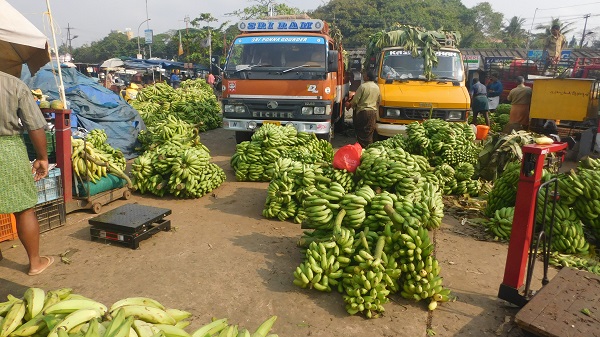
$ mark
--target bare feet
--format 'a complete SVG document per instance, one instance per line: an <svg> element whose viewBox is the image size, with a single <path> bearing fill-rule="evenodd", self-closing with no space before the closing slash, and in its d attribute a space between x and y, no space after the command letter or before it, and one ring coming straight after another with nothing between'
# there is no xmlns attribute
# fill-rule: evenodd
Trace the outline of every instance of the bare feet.
<svg viewBox="0 0 600 337"><path fill-rule="evenodd" d="M31 269L28 273L28 275L32 276L37 275L41 273L47 269L48 267L54 263L54 258L51 256L41 256L40 259L40 267L35 269Z"/></svg>

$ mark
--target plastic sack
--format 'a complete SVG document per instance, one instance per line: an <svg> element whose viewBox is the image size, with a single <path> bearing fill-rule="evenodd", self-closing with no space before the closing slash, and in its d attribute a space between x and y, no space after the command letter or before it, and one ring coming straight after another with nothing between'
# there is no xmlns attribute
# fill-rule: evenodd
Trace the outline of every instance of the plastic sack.
<svg viewBox="0 0 600 337"><path fill-rule="evenodd" d="M335 153L333 160L333 167L337 169L345 169L350 172L355 172L357 168L360 164L360 160L362 153L362 146L358 143L353 144L349 144L342 147Z"/></svg>

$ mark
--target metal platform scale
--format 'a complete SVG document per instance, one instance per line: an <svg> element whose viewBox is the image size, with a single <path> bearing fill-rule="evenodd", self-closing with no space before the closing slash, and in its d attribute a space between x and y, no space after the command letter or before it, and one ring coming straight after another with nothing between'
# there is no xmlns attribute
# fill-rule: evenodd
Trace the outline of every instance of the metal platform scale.
<svg viewBox="0 0 600 337"><path fill-rule="evenodd" d="M548 272L553 229L557 202L559 198L557 176L542 184L543 167L561 166L567 147L567 143L557 143L549 145L523 145L523 158L517 192L515 210L503 281L498 292L498 297L522 308L516 316L515 321L522 329L540 336L551 337L574 336L600 336L600 319L595 315L600 315L600 277L585 271L563 268L550 282ZM538 254L543 257L543 269L542 288L538 291L532 290L533 271ZM545 197L542 201L543 207L537 207L537 200L540 190L545 190ZM541 224L535 227L536 212L541 212L542 216ZM593 312L588 316L581 312L585 308ZM551 221L546 221L546 214L550 214Z"/></svg>
<svg viewBox="0 0 600 337"><path fill-rule="evenodd" d="M160 231L168 231L172 228L170 220L164 218L173 212L169 209L160 208L136 204L126 204L92 218L88 221L91 226L90 231L92 241L99 241L115 243L126 246L133 249L139 248L140 241L145 240Z"/></svg>

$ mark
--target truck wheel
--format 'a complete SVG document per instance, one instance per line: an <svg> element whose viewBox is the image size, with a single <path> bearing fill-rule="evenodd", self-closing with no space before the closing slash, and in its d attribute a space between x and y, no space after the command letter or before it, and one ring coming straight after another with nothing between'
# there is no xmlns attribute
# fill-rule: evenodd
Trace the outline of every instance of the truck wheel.
<svg viewBox="0 0 600 337"><path fill-rule="evenodd" d="M251 132L240 131L236 131L235 133L236 143L239 144L242 142L246 141L250 141L253 133Z"/></svg>

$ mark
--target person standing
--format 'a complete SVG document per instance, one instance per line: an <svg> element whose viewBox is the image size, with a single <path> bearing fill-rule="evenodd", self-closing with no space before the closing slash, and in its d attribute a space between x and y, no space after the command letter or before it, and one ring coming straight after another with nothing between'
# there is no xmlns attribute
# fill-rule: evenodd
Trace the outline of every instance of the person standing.
<svg viewBox="0 0 600 337"><path fill-rule="evenodd" d="M48 173L48 157L46 143L45 127L47 123L42 113L35 102L28 87L20 79L0 71L0 214L14 213L16 221L18 235L27 253L29 260L29 275L38 275L54 262L54 258L50 256L40 256L39 249L39 232L40 228L34 208L38 200L36 186L34 182L46 177ZM31 139L36 153L36 160L30 164L26 148L21 134L23 130L19 123L19 119Z"/></svg>
<svg viewBox="0 0 600 337"><path fill-rule="evenodd" d="M497 74L492 74L490 77L490 82L487 87L487 94L489 102L488 107L489 111L494 112L499 104L501 95L503 91L503 86L501 82L497 79Z"/></svg>
<svg viewBox="0 0 600 337"><path fill-rule="evenodd" d="M215 76L211 73L209 73L207 77L207 82L210 86L214 88L215 80Z"/></svg>
<svg viewBox="0 0 600 337"><path fill-rule="evenodd" d="M551 34L546 39L545 45L543 50L544 66L542 74L545 74L548 68L552 67L553 71L557 71L558 62L560 61L562 50L566 43L566 39L560 32L560 25L553 25L551 28Z"/></svg>
<svg viewBox="0 0 600 337"><path fill-rule="evenodd" d="M176 89L179 88L180 83L180 79L177 73L175 72L173 72L170 77L171 86Z"/></svg>
<svg viewBox="0 0 600 337"><path fill-rule="evenodd" d="M490 126L489 111L489 106L488 108L489 101L487 95L487 91L485 86L480 82L478 78L474 78L472 84L470 92L471 96L471 106L473 114L472 124L479 125L477 120L479 113L483 113L487 126Z"/></svg>
<svg viewBox="0 0 600 337"><path fill-rule="evenodd" d="M346 108L352 108L354 113L354 117L353 121L358 143L364 148L373 143L373 138L375 130L379 104L381 100L380 90L376 82L374 82L376 77L373 70L369 70L364 75L364 81L358 88L356 92L350 101L346 103Z"/></svg>
<svg viewBox="0 0 600 337"><path fill-rule="evenodd" d="M506 133L519 129L527 129L529 125L529 115L532 92L532 88L524 85L524 77L518 75L517 80L517 86L511 90L508 96L508 99L511 103L511 107L509 121L504 131Z"/></svg>

